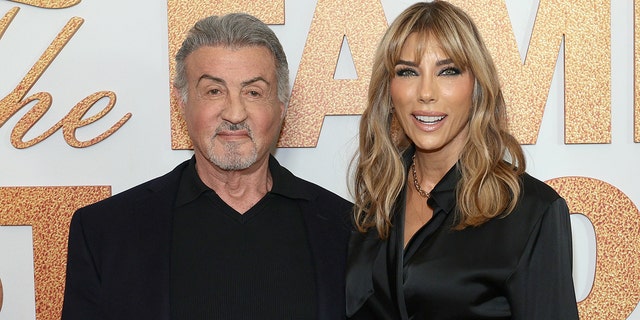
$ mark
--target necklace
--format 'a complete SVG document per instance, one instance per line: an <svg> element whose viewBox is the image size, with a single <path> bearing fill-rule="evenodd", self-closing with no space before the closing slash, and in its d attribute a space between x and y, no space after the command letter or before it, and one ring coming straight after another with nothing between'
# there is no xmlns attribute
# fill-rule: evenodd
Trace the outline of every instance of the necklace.
<svg viewBox="0 0 640 320"><path fill-rule="evenodd" d="M418 181L417 176L415 161L415 153L412 158L412 163L411 167L413 179L414 186L418 193L423 197L428 199L430 196L430 192L427 192L422 189Z"/></svg>

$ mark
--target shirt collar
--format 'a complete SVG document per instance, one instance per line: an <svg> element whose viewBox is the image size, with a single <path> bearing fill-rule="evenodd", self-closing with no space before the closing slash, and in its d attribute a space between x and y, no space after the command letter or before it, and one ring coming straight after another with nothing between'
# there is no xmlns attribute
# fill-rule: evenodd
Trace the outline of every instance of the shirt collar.
<svg viewBox="0 0 640 320"><path fill-rule="evenodd" d="M458 165L457 162L443 177L434 187L430 193L430 196L427 203L433 208L438 207L444 210L447 214L454 211L456 204L456 187L461 175ZM411 165L412 157L415 153L415 148L411 147L403 156L403 160L408 171Z"/></svg>
<svg viewBox="0 0 640 320"><path fill-rule="evenodd" d="M288 170L279 164L279 163L271 154L269 157L269 169L273 182L272 188L270 193L275 194L292 199L299 199L310 200L316 196L305 186L300 179L295 176ZM179 184L178 192L176 198L175 206L178 207L197 199L201 194L214 191L204 184L198 175L195 166L195 155L189 161L182 174Z"/></svg>
<svg viewBox="0 0 640 320"><path fill-rule="evenodd" d="M277 194L289 198L310 200L315 197L315 193L311 192L305 185L301 179L297 177L284 167L280 165L276 158L270 155L269 160L269 169L273 180L273 184L270 193Z"/></svg>
<svg viewBox="0 0 640 320"><path fill-rule="evenodd" d="M198 175L195 166L195 156L192 156L182 173L179 183L178 191L176 196L175 207L179 207L196 199L202 194L212 190L204 184Z"/></svg>
<svg viewBox="0 0 640 320"><path fill-rule="evenodd" d="M452 213L456 205L456 185L460 178L460 172L458 168L458 163L450 169L436 185L430 194L429 205L433 207L439 207L448 213Z"/></svg>

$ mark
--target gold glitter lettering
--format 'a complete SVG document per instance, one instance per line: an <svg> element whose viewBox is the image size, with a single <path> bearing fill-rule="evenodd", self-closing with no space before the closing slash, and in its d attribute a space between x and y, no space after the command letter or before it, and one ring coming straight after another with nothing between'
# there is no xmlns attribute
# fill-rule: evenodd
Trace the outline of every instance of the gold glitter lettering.
<svg viewBox="0 0 640 320"><path fill-rule="evenodd" d="M65 276L68 230L71 217L76 209L88 204L93 203L110 196L111 188L107 186L84 186L80 187L0 187L0 225L31 225L33 234L36 307L36 319L60 319Z"/></svg>
<svg viewBox="0 0 640 320"><path fill-rule="evenodd" d="M379 0L319 0L317 4L293 88L290 103L278 145L280 147L316 147L325 115L350 115L361 114L366 104L366 96L375 48L387 26L385 15ZM347 37L358 79L334 79L334 73L343 41Z"/></svg>
<svg viewBox="0 0 640 320"><path fill-rule="evenodd" d="M46 92L38 92L24 99L25 96L83 23L83 18L73 17L64 27L18 85L4 98L0 102L0 128L13 115L28 104L34 103L33 107L18 121L11 134L11 142L13 146L20 149L32 146L44 140L63 126L65 141L70 145L76 147L86 147L102 141L116 131L131 117L130 112L124 116L106 132L88 141L80 142L75 137L75 129L97 121L110 111L115 101L115 94L107 92L99 92L89 96L75 106L64 118L40 135L26 142L22 140L30 128L48 111L52 103L52 96ZM88 119L82 120L80 119L88 110L94 104L103 97L109 97L109 104L100 113ZM4 32L18 10L11 10L0 22L0 35Z"/></svg>
<svg viewBox="0 0 640 320"><path fill-rule="evenodd" d="M14 2L21 3L33 6L43 8L54 9L67 8L78 4L82 1L80 0L24 0L9 0Z"/></svg>
<svg viewBox="0 0 640 320"><path fill-rule="evenodd" d="M640 255L640 212L630 199L622 191L611 185L596 179L584 177L563 177L547 181L567 202L571 212L584 214L592 223L595 229L596 243L596 265L594 281L592 289L588 296L578 304L581 319L626 319L633 311L640 299L640 260L636 258Z"/></svg>
<svg viewBox="0 0 640 320"><path fill-rule="evenodd" d="M107 138L121 127L131 117L131 113L128 113L119 120L119 121L106 131L93 139L86 141L79 141L75 136L75 131L79 128L95 122L107 114L113 107L116 101L116 94L110 91L101 91L93 94L84 99L76 105L62 121L63 135L68 144L74 147L81 148L95 144ZM107 105L98 114L83 120L82 118L90 108L103 98L109 99Z"/></svg>
<svg viewBox="0 0 640 320"><path fill-rule="evenodd" d="M635 81L634 100L634 142L640 143L640 38L637 36L640 35L640 1L634 1L634 17L635 21L634 28L634 40L635 51L634 53L635 57L634 61L635 65L634 74Z"/></svg>
<svg viewBox="0 0 640 320"><path fill-rule="evenodd" d="M611 143L610 70L610 2L597 0L540 0L535 22L525 61L522 63L504 1L480 0L455 0L454 2L472 15L483 35L498 67L508 107L511 131L522 144L535 144L538 134L561 43L564 39L565 50L565 142L570 144L579 143Z"/></svg>
<svg viewBox="0 0 640 320"><path fill-rule="evenodd" d="M13 7L15 8L10 9L0 21L0 39L1 39L8 26L16 15L19 10L19 8L17 7Z"/></svg>

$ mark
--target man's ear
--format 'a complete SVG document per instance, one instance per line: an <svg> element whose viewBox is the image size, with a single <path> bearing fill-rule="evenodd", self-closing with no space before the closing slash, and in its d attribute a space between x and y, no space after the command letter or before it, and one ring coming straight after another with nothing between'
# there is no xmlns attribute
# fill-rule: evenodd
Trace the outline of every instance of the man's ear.
<svg viewBox="0 0 640 320"><path fill-rule="evenodd" d="M285 118L287 110L287 106L282 102L279 102L279 104L281 112L280 120L282 121Z"/></svg>
<svg viewBox="0 0 640 320"><path fill-rule="evenodd" d="M182 95L182 91L178 88L177 87L172 85L171 95L172 95L177 104L179 112L180 110L181 115L184 115L185 102Z"/></svg>

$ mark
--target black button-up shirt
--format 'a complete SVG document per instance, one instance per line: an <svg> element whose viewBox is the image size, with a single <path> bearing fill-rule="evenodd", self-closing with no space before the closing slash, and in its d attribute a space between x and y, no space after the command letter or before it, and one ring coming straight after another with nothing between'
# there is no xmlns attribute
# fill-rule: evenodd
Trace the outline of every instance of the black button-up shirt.
<svg viewBox="0 0 640 320"><path fill-rule="evenodd" d="M389 239L381 241L374 230L366 234L353 234L350 244L347 277L347 315L353 319L576 319L578 315L572 279L572 255L570 221L566 203L552 188L526 174L522 176L522 193L514 212L503 218L495 218L478 227L472 227L457 231L453 229L456 208L455 189L460 177L458 170L454 166L434 188L428 203L435 210L432 219L420 229L403 250L405 189L400 197L398 207L393 217L393 226ZM410 154L405 156L405 161L410 161Z"/></svg>

